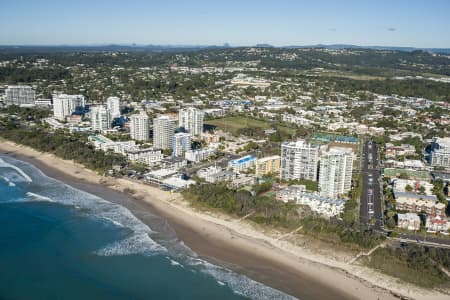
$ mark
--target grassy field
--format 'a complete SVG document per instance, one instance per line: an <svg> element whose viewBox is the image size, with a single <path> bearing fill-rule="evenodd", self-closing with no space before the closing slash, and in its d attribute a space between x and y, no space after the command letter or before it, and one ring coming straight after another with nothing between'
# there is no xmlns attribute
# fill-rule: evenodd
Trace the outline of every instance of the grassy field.
<svg viewBox="0 0 450 300"><path fill-rule="evenodd" d="M273 127L269 122L258 120L252 118L248 118L241 116L231 116L233 117L228 117L217 119L205 121L205 125L212 125L219 129L229 132L234 135L238 135L237 133L239 129L249 127L255 127L265 129L269 129ZM296 130L292 128L281 126L276 126L279 131L289 134L293 134Z"/></svg>

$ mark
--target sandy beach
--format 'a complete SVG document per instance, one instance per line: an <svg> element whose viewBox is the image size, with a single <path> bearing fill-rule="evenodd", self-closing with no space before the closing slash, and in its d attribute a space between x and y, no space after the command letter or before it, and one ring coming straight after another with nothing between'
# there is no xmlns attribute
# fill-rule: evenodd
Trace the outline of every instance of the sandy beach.
<svg viewBox="0 0 450 300"><path fill-rule="evenodd" d="M400 297L414 299L448 299L450 296L434 291L430 291L399 282L394 278L387 276L361 265L347 263L352 258L339 253L331 255L333 249L324 252L311 249L305 243L299 244L288 239L280 239L276 232L270 233L263 232L244 220L240 220L216 213L206 213L191 208L179 194L172 194L147 185L128 180L102 177L71 161L66 161L49 154L38 152L30 148L4 141L0 141L0 153L32 163L47 175L62 181L70 185L126 207L139 218L139 212L148 211L165 218L176 232L177 237L201 257L213 263L225 266L235 271L246 275L253 279L302 299L395 299Z"/></svg>

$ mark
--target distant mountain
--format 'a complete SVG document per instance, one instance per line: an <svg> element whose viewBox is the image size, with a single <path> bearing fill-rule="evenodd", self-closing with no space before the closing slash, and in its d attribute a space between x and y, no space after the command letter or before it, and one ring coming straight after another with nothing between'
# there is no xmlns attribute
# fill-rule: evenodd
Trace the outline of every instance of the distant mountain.
<svg viewBox="0 0 450 300"><path fill-rule="evenodd" d="M382 50L403 51L407 52L418 51L424 51L436 53L441 53L450 54L450 48L419 48L411 47L389 46L363 46L348 44L332 44L328 45L322 44L318 44L314 45L310 45L296 46L298 45L282 46L278 48L314 48L337 49L365 49Z"/></svg>
<svg viewBox="0 0 450 300"><path fill-rule="evenodd" d="M86 51L143 51L166 52L195 51L203 49L220 49L237 48L237 46L230 46L227 42L223 45L160 45L118 44L79 45L0 45L0 51L5 50L20 52L30 51L37 52ZM309 45L298 45L276 46L264 43L263 43L252 46L239 46L239 48L247 47L270 48L282 48L291 49L314 48L337 49L362 49L385 50L410 52L415 51L423 51L437 53L450 54L450 48L421 48L409 47L387 46L363 46L347 44L333 44L327 45L323 44Z"/></svg>

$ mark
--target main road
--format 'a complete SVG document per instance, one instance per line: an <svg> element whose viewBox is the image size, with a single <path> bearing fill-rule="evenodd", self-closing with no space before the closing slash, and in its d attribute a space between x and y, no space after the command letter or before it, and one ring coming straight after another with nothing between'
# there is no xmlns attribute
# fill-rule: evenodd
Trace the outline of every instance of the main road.
<svg viewBox="0 0 450 300"><path fill-rule="evenodd" d="M361 197L360 198L360 222L369 226L371 223L371 219L375 220L373 228L377 230L383 230L383 217L380 181L380 175L378 157L378 146L370 140L366 140L364 143L362 168L361 172L363 181Z"/></svg>

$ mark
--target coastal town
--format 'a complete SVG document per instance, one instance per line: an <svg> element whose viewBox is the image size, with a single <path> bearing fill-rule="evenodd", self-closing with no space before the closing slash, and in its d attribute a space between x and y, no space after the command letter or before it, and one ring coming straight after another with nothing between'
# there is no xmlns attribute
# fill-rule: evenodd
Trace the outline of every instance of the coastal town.
<svg viewBox="0 0 450 300"><path fill-rule="evenodd" d="M124 51L80 52L80 62L65 54L21 55L20 58L5 58L0 61L0 138L84 164L106 178L123 178L131 182L156 187L173 195L180 194L189 201L204 208L214 209L261 225L283 229L288 234L300 233L331 244L341 244L367 251L401 251L402 247L428 247L445 250L450 248L449 202L450 198L450 87L447 75L436 66L419 65L409 56L400 62L404 72L393 73L383 80L375 71L363 78L356 72L345 71L342 65L327 63L327 58L374 56L401 56L397 51L346 49L277 49L251 47L223 50L179 51L166 57L152 56L148 58ZM448 70L450 55L419 53L419 58L424 57ZM435 281L448 284L448 257ZM404 82L416 82L417 95L405 90ZM407 281L406 277L380 267L380 271ZM300 67L294 65L301 56L306 62ZM435 95L427 88L439 86ZM101 61L101 67L94 65L91 61ZM415 285L421 279L409 279ZM23 69L33 75L24 76ZM366 264L374 268L373 261Z"/></svg>

